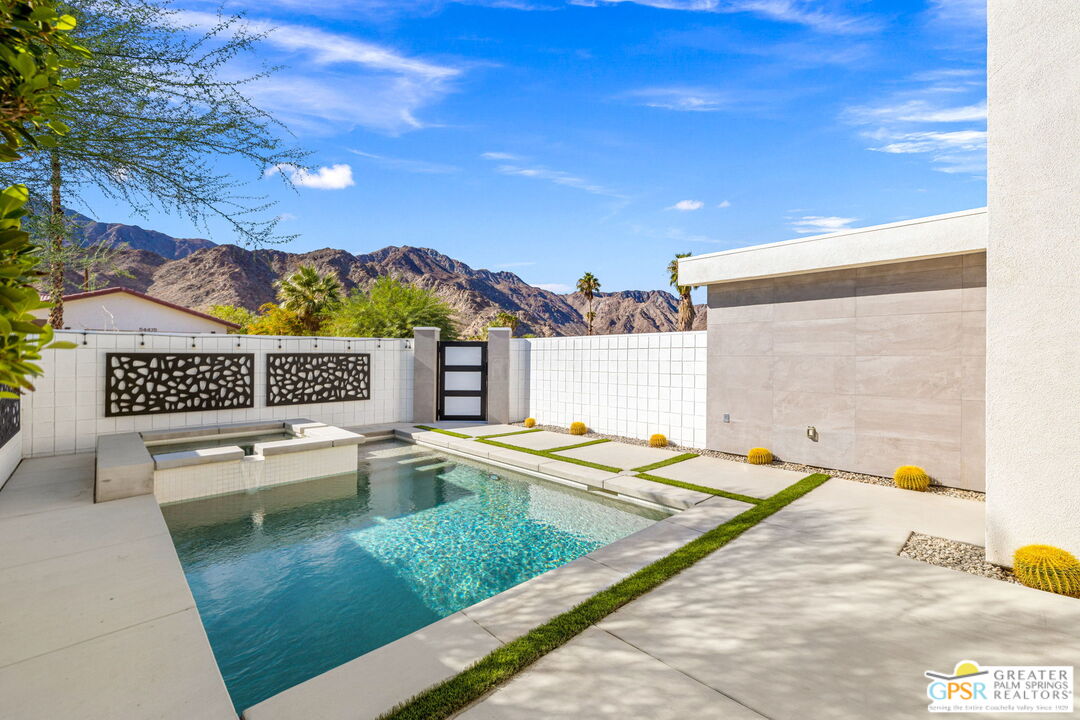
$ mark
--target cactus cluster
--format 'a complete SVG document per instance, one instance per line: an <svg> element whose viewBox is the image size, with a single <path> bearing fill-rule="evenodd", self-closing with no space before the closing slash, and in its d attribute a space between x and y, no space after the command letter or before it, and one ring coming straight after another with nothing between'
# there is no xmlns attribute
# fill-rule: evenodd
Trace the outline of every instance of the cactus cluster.
<svg viewBox="0 0 1080 720"><path fill-rule="evenodd" d="M536 424L536 420L531 417L524 419L523 426L526 428L533 428Z"/></svg>
<svg viewBox="0 0 1080 720"><path fill-rule="evenodd" d="M907 465L897 468L894 474L894 482L897 488L916 491L926 491L931 483L931 479L927 473L921 467L910 465Z"/></svg>
<svg viewBox="0 0 1080 720"><path fill-rule="evenodd" d="M1069 552L1052 546L1035 544L1019 548L1014 554L1013 562L1015 575L1025 586L1080 599L1080 561Z"/></svg>
<svg viewBox="0 0 1080 720"><path fill-rule="evenodd" d="M668 441L665 435L657 433L650 436L648 443L650 447L658 448L667 447Z"/></svg>
<svg viewBox="0 0 1080 720"><path fill-rule="evenodd" d="M747 459L749 463L759 465L769 464L774 461L774 456L768 448L756 447L755 448L751 448L747 454Z"/></svg>
<svg viewBox="0 0 1080 720"><path fill-rule="evenodd" d="M584 435L587 431L587 426L582 422L572 422L569 428L569 433L573 435Z"/></svg>

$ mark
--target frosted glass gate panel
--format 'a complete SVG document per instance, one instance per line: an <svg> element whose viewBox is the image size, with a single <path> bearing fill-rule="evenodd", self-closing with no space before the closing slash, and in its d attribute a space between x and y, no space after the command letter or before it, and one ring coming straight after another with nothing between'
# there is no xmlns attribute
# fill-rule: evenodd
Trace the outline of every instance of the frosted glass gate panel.
<svg viewBox="0 0 1080 720"><path fill-rule="evenodd" d="M485 342L462 342L448 341L439 343L439 357L438 420L486 420L486 364L487 346Z"/></svg>

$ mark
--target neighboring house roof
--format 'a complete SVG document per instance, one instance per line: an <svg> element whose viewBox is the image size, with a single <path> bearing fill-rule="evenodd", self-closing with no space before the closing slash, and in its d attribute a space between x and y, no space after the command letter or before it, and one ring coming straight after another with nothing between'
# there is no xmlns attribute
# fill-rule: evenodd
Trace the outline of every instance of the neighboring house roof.
<svg viewBox="0 0 1080 720"><path fill-rule="evenodd" d="M65 303L118 293L123 293L201 318L219 323L232 329L240 329L240 325L192 309L168 302L158 298L123 287L111 287L98 290L72 294L63 296L63 302Z"/></svg>

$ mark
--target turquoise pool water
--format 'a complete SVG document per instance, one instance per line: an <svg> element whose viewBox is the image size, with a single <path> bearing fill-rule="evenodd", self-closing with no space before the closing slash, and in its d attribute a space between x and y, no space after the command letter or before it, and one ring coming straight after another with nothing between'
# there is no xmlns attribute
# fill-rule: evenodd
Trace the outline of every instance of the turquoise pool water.
<svg viewBox="0 0 1080 720"><path fill-rule="evenodd" d="M211 644L238 711L466 607L650 525L665 514L442 455L401 443L384 443L372 448L358 473L170 505L162 507Z"/></svg>

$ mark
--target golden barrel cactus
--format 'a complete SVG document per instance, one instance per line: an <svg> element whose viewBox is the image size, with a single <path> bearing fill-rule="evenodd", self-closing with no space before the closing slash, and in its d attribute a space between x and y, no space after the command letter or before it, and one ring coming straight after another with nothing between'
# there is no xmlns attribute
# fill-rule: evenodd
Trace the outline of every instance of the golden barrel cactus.
<svg viewBox="0 0 1080 720"><path fill-rule="evenodd" d="M666 436L658 433L659 434L653 434L649 439L648 443L650 447L659 448L667 446L668 442Z"/></svg>
<svg viewBox="0 0 1080 720"><path fill-rule="evenodd" d="M769 464L774 461L774 457L770 450L766 448L756 447L750 449L747 455L748 462L752 464L761 465Z"/></svg>
<svg viewBox="0 0 1080 720"><path fill-rule="evenodd" d="M536 424L536 420L531 417L524 419L523 424L525 428L533 428Z"/></svg>
<svg viewBox="0 0 1080 720"><path fill-rule="evenodd" d="M1080 599L1080 561L1069 552L1052 546L1035 544L1019 548L1014 554L1013 562L1015 575L1025 586Z"/></svg>
<svg viewBox="0 0 1080 720"><path fill-rule="evenodd" d="M586 425L582 422L572 422L569 428L569 433L573 435L584 435L587 431Z"/></svg>
<svg viewBox="0 0 1080 720"><path fill-rule="evenodd" d="M921 491L926 491L931 483L931 479L927 473L921 467L910 465L907 465L897 468L894 474L894 482L896 487L908 490Z"/></svg>

